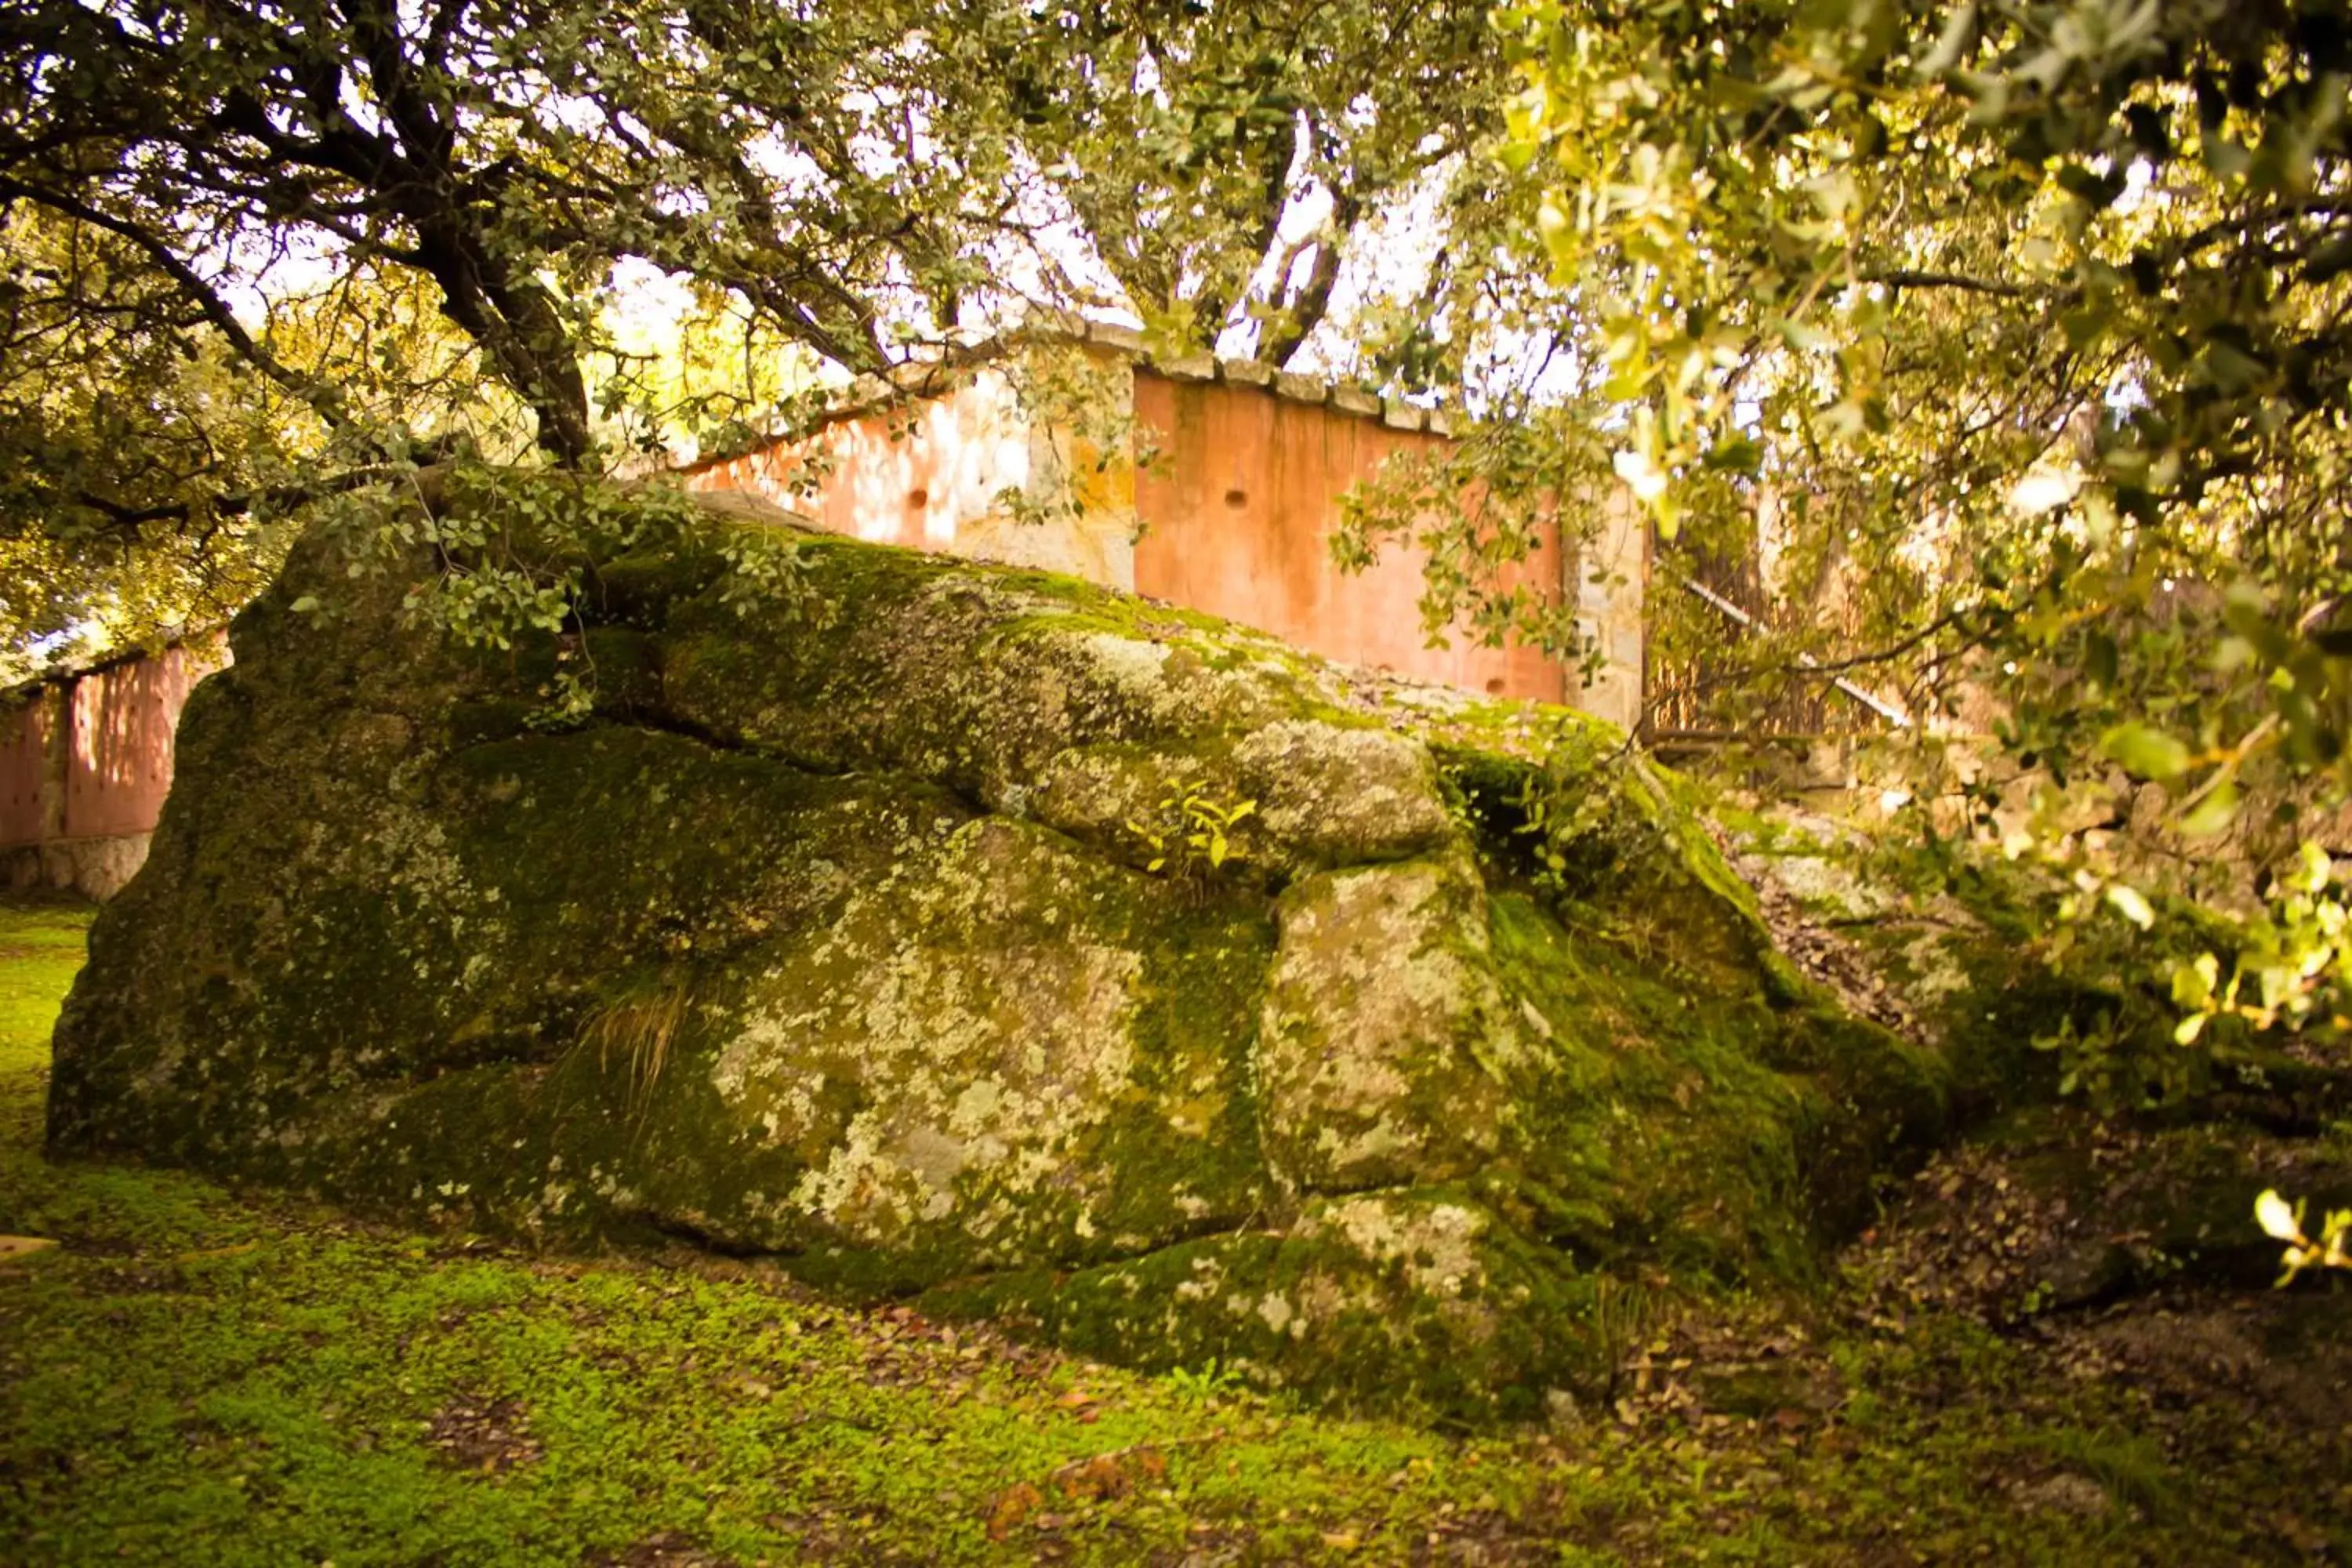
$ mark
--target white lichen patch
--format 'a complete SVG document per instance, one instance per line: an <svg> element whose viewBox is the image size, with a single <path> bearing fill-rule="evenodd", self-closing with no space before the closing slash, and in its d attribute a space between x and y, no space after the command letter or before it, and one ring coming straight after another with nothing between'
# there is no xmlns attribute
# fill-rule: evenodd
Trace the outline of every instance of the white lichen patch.
<svg viewBox="0 0 2352 1568"><path fill-rule="evenodd" d="M1344 726L1319 721L1297 720L1267 724L1239 742L1233 753L1243 788L1257 801L1265 831L1304 858L1336 865L1403 856L1433 844L1452 831L1433 761L1421 742L1384 729Z"/></svg>
<svg viewBox="0 0 2352 1568"><path fill-rule="evenodd" d="M1821 918L1847 921L1883 919L1894 911L1897 900L1886 889L1872 886L1849 867L1823 855L1757 855L1748 859L1811 912Z"/></svg>
<svg viewBox="0 0 2352 1568"><path fill-rule="evenodd" d="M1118 636L1108 632L1094 632L1076 638L1076 645L1092 668L1107 685L1142 711L1158 712L1167 698L1166 667L1171 650L1164 644Z"/></svg>
<svg viewBox="0 0 2352 1568"><path fill-rule="evenodd" d="M824 1230L864 1245L904 1243L910 1226L953 1220L991 1256L1018 1257L1018 1245L1050 1231L1066 1235L1118 1174L1078 1157L1087 1134L1118 1109L1136 1064L1131 1023L1143 966L1137 952L1087 937L1084 878L1065 855L1028 832L982 822L953 836L942 854L851 901L829 932L781 943L736 1034L716 1054L710 1084L771 1142L807 1151L792 1198ZM845 1127L827 1124L827 1106L858 1105Z"/></svg>
<svg viewBox="0 0 2352 1568"><path fill-rule="evenodd" d="M1948 998L1967 989L1972 982L1966 968L1954 952L1955 943L1946 932L1929 930L1905 946L1901 954L1912 972L1905 988L1907 1000L1920 1012L1928 1013Z"/></svg>
<svg viewBox="0 0 2352 1568"><path fill-rule="evenodd" d="M1212 1256L1202 1256L1192 1258L1191 1278L1179 1281L1171 1292L1179 1301L1199 1301L1213 1298L1223 1286L1225 1271L1221 1262Z"/></svg>
<svg viewBox="0 0 2352 1568"><path fill-rule="evenodd" d="M1327 874L1294 888L1283 900L1281 941L1266 987L1257 1068L1268 1152L1278 1174L1296 1188L1354 1187L1441 1173L1492 1151L1504 1113L1500 1088L1485 1063L1511 1051L1489 1039L1517 1031L1487 959L1484 896L1473 871L1449 858Z"/></svg>
<svg viewBox="0 0 2352 1568"><path fill-rule="evenodd" d="M1370 1261L1385 1266L1402 1265L1408 1284L1417 1292L1442 1299L1455 1297L1485 1282L1486 1271L1479 1245L1490 1223L1483 1214L1464 1205L1378 1196L1364 1196L1330 1202L1299 1226L1301 1236L1336 1237Z"/></svg>

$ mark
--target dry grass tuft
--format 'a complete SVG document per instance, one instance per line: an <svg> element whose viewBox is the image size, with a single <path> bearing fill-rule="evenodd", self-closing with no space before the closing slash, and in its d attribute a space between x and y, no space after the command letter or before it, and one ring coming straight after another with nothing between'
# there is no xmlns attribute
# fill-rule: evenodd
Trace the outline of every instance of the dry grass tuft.
<svg viewBox="0 0 2352 1568"><path fill-rule="evenodd" d="M600 1070L612 1072L616 1056L629 1080L631 1104L640 1110L664 1069L692 1002L688 986L666 978L599 1005L581 1029L581 1044L597 1050Z"/></svg>

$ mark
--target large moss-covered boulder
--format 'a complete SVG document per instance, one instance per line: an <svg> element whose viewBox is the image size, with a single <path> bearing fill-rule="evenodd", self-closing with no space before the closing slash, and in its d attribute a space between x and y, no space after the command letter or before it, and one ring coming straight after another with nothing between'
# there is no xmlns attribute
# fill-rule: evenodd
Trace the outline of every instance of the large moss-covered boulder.
<svg viewBox="0 0 2352 1568"><path fill-rule="evenodd" d="M467 653L403 618L400 588L312 541L234 628L236 666L198 689L183 721L177 783L143 873L103 914L58 1035L49 1135L59 1151L120 1151L563 1244L661 1235L778 1261L813 1283L1022 1321L1061 1342L1148 1364L1221 1363L1319 1398L1402 1402L1473 1416L1527 1413L1604 1378L1638 1292L1801 1282L1884 1164L1942 1115L1942 1064L1827 1003L1778 957L1751 902L1660 774L1603 729L1564 712L1408 692L1401 702L1262 635L1061 579L812 536L794 593L747 596L724 543L740 518L587 566L584 625L495 657ZM599 698L587 720L552 722L545 694L560 672L588 669ZM1203 821L1227 822L1229 855L1186 842Z"/></svg>

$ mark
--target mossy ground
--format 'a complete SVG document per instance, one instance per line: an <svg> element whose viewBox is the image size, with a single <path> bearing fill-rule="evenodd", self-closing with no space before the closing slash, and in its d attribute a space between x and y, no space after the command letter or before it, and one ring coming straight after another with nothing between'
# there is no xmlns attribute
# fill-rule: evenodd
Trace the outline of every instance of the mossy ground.
<svg viewBox="0 0 2352 1568"><path fill-rule="evenodd" d="M2342 1440L2307 1441L2218 1407L2166 1412L2121 1380L2057 1376L2045 1350L1948 1316L1833 1307L1816 1321L1658 1324L1633 1289L1611 1310L1625 1352L1621 1398L1555 1426L1463 1437L1402 1425L1328 1419L1222 1390L1209 1369L1160 1378L1120 1373L893 1311L846 1313L758 1270L676 1254L562 1262L449 1234L385 1229L173 1172L44 1161L37 1149L50 1018L79 962L82 911L26 905L0 910L0 1231L54 1237L59 1248L0 1268L0 1561L16 1564L749 1564L760 1562L2069 1563L2342 1560L2352 1549Z"/></svg>

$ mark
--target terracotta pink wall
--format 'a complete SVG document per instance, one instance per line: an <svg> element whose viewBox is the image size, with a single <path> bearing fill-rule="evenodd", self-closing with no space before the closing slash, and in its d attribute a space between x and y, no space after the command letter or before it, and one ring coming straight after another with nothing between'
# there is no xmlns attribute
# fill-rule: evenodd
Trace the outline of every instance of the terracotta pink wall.
<svg viewBox="0 0 2352 1568"><path fill-rule="evenodd" d="M1457 633L1444 648L1427 647L1420 610L1426 555L1409 544L1389 543L1368 572L1342 574L1328 552L1345 495L1396 454L1443 450L1446 438L1234 380L1180 381L1123 358L1097 363L1105 383L1092 394L1114 409L1131 408L1137 437L1158 454L1150 465L1074 461L1074 472L1100 475L1100 494L1076 497L1075 515L1042 526L1006 520L998 499L1003 490L1041 484L1041 445L1001 374L985 370L945 396L843 418L805 438L689 472L689 489L760 493L839 534L1069 572L1250 625L1337 659L1485 693L1560 702L1571 690L1564 668L1531 647L1486 647ZM1561 591L1557 543L1549 541L1521 571L1549 598ZM803 474L816 480L807 495L794 495L792 482Z"/></svg>
<svg viewBox="0 0 2352 1568"><path fill-rule="evenodd" d="M64 760L61 832L45 834L43 793L51 704L37 700L11 718L0 745L0 846L21 846L51 837L76 839L142 834L152 830L173 778L174 732L180 713L194 685L226 661L226 643L214 639L111 666L67 682L68 754Z"/></svg>
<svg viewBox="0 0 2352 1568"><path fill-rule="evenodd" d="M151 831L173 781L175 727L189 689L218 663L178 647L157 657L114 667L77 682L72 705L72 747L67 784L66 828L68 837L101 837Z"/></svg>
<svg viewBox="0 0 2352 1568"><path fill-rule="evenodd" d="M1151 429L1159 458L1137 476L1137 511L1145 531L1135 550L1137 591L1255 626L1336 659L1496 695L1559 701L1567 696L1563 667L1534 648L1480 647L1455 634L1444 648L1428 648L1420 609L1425 554L1409 546L1384 544L1376 565L1360 574L1344 574L1330 558L1329 541L1339 521L1341 498L1394 454L1441 448L1444 437L1394 429L1372 419L1244 385L1176 381L1139 369L1134 393L1136 422ZM1561 568L1554 541L1527 564L1530 578L1556 595Z"/></svg>
<svg viewBox="0 0 2352 1568"><path fill-rule="evenodd" d="M994 426L994 412L982 389L968 385L942 398L858 415L834 422L803 442L780 445L689 472L688 489L759 494L828 531L865 540L940 551L955 544L960 526L986 510L997 489L1025 478L1026 440L1012 441ZM796 480L810 485L806 494L794 491Z"/></svg>
<svg viewBox="0 0 2352 1568"><path fill-rule="evenodd" d="M38 841L43 833L45 762L55 708L45 693L0 721L0 847Z"/></svg>

